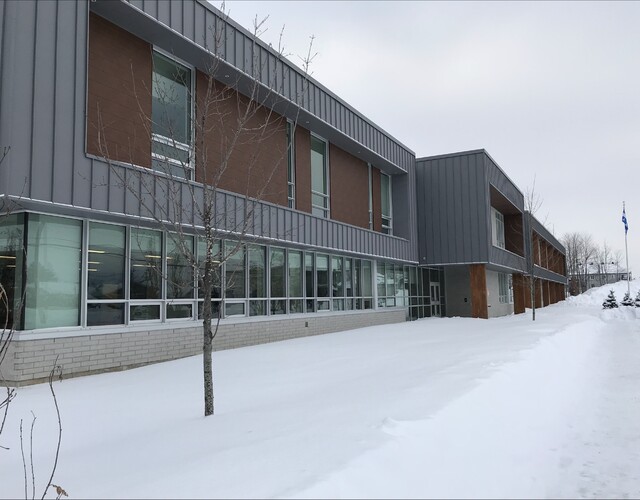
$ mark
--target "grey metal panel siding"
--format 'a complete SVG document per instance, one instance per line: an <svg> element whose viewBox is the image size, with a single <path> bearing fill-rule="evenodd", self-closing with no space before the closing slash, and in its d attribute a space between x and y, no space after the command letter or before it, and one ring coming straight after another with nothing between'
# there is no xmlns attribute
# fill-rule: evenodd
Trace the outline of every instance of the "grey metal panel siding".
<svg viewBox="0 0 640 500"><path fill-rule="evenodd" d="M525 258L512 253L492 245L490 249L490 263L500 266L523 272L526 272L526 263Z"/></svg>
<svg viewBox="0 0 640 500"><path fill-rule="evenodd" d="M213 32L206 27L224 23L226 34L226 48L220 54L223 59L246 73L251 74L252 61L246 49L252 45L251 34L232 21L223 21L214 7L204 2L187 0L182 8L174 7L174 1L158 0L125 0L123 4L129 6L130 22L136 22L131 19L136 10L141 11L205 49L213 50ZM308 99L304 102L303 107L324 122L374 152L380 157L405 171L412 162L415 156L412 151L363 116L315 80L309 78ZM293 63L284 60L285 74L282 79L296 83L294 92L283 92L281 86L272 80L271 76L262 76L261 82L291 100L295 101L303 86L303 74ZM91 4L91 9L101 14L115 10L115 6L109 6L110 1L102 0ZM257 45L259 49L258 59L264 62L273 50L259 40ZM330 110L336 102L342 107L346 120L342 120ZM191 16L191 5L195 6Z"/></svg>
<svg viewBox="0 0 640 500"><path fill-rule="evenodd" d="M4 161L2 167L7 176L2 191L8 194L23 196L30 196L30 178L33 101L34 57L36 32L36 4L31 2L5 2L5 38L8 42L2 46L3 54L3 93L0 105L2 116L2 144L11 148L9 155Z"/></svg>
<svg viewBox="0 0 640 500"><path fill-rule="evenodd" d="M0 2L0 148L8 147L8 141L4 134L9 122L2 117L6 114L4 107L9 105L4 97L3 89L6 86L5 79L1 76L10 69L5 67L6 60L4 53L10 49L10 41L6 35L5 23L7 22L7 17L5 14L6 6L6 2ZM7 186L7 168L0 168L0 195L4 194Z"/></svg>
<svg viewBox="0 0 640 500"><path fill-rule="evenodd" d="M218 190L216 200L218 229L224 232L237 232L243 225L243 217L248 203L253 217L248 223L250 238L285 241L301 247L313 247L327 251L334 251L364 255L394 260L415 262L415 244L408 240L297 212L288 208L245 199L243 196ZM152 172L121 165L108 165L101 160L92 159L90 171L93 185L90 208L99 212L91 216L99 219L133 223L137 220L141 222L153 223L153 219L162 218L169 214L173 215L171 200L165 196L167 179ZM182 222L187 225L200 224L189 205L183 203ZM201 187L195 186L196 200L202 200ZM183 188L183 200L192 198L187 189ZM86 215L86 212L76 210L76 215ZM128 184L129 189L122 189L123 182ZM70 213L75 210L69 206L65 212Z"/></svg>
<svg viewBox="0 0 640 500"><path fill-rule="evenodd" d="M567 277L537 266L535 266L534 271L534 277L540 278L551 281L564 284L566 285L568 281Z"/></svg>
<svg viewBox="0 0 640 500"><path fill-rule="evenodd" d="M69 85L69 75L75 75L75 68L76 38L74 30L69 30L65 23L70 22L77 24L77 9L73 2L62 2L57 4L58 12L56 27L54 98L54 116L53 123L54 145L53 164L54 172L52 183L52 201L60 203L70 204L72 201L70 188L73 182L74 158L74 128L68 124L68 115L75 107L75 78L73 84ZM68 57L69 53L73 57Z"/></svg>
<svg viewBox="0 0 640 500"><path fill-rule="evenodd" d="M489 239L487 232L488 210L488 192L485 176L485 166L482 153L474 152L462 155L417 160L417 174L418 212L417 217L419 257L420 264L451 264L468 262L487 262Z"/></svg>
<svg viewBox="0 0 640 500"><path fill-rule="evenodd" d="M85 122L87 63L87 33L89 2L2 2L0 6L2 14L1 81L0 144L11 145L11 154L2 168L3 181L0 192L23 197L23 206L53 213L92 217L97 219L137 223L165 213L171 208L163 197L161 178L149 171L145 183L140 183L137 170L127 166L106 164L85 155ZM292 211L284 207L261 204L251 225L257 238L283 239L301 247L312 247L401 261L416 261L416 240L390 236ZM242 197L228 193L220 193L220 212L224 215L220 230L236 231L246 202ZM198 11L204 13L206 9L196 2L192 13L184 4L179 19L177 3L173 2L169 11L171 22L182 26L186 33L198 36ZM199 224L187 197L183 215L185 224ZM136 4L152 11L158 3L154 0ZM135 194L122 187L123 183L132 184ZM196 199L202 199L201 188L197 188ZM323 89L319 86L319 95L326 100ZM320 111L328 112L326 103ZM408 209L408 218L414 217Z"/></svg>
<svg viewBox="0 0 640 500"><path fill-rule="evenodd" d="M484 157L486 165L487 176L490 184L494 186L499 191L522 212L524 211L524 195L518 188L506 175L494 161L489 156L485 154Z"/></svg>
<svg viewBox="0 0 640 500"><path fill-rule="evenodd" d="M54 170L53 166L54 136L53 119L54 111L56 27L56 2L36 2L34 62L33 82L32 135L31 186L30 194L33 198L50 200Z"/></svg>
<svg viewBox="0 0 640 500"><path fill-rule="evenodd" d="M2 186L4 192L11 195L68 204L78 202L73 197L74 192L81 193L81 201L88 201L91 183L86 179L82 183L83 167L89 163L84 158L84 121L86 66L86 26L87 2L7 2L2 4L6 20L2 51L3 55L1 111L0 116L1 143L12 148L6 165L7 173ZM90 177L90 171L86 168L86 175Z"/></svg>

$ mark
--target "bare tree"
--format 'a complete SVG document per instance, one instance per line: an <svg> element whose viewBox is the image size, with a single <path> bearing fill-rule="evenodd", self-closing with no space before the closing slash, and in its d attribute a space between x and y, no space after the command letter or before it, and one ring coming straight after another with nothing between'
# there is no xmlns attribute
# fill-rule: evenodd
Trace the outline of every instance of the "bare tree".
<svg viewBox="0 0 640 500"><path fill-rule="evenodd" d="M533 220L536 213L542 205L542 201L535 187L536 180L534 175L533 183L531 187L525 192L524 203L527 232L527 237L530 246L528 254L526 255L527 265L528 282L530 294L530 301L532 312L532 321L535 321L536 309L537 279L535 275L536 255L539 255L539 242L538 238L534 238Z"/></svg>
<svg viewBox="0 0 640 500"><path fill-rule="evenodd" d="M152 138L152 173L147 169L136 167L132 158L127 168L114 161L106 125L98 112L97 132L100 155L109 166L119 186L131 194L154 222L166 231L172 248L172 268L162 277L162 266L149 262L147 267L169 283L171 289L193 290L194 276L202 299L204 412L205 416L214 414L212 350L222 314L218 300L225 290L229 293L234 289L233 258L244 252L248 242L256 240L249 230L264 208L262 201L273 199L277 189L286 189L288 185L274 182L276 175L287 161L300 107L308 86L308 72L312 57L313 36L307 54L301 59L304 82L302 90L293 103L285 100L277 90L279 64L283 64L282 31L277 49L273 51L277 61L271 70L268 84L260 83L260 77L267 73L266 60L260 60L257 40L264 31L265 20L254 19L249 78L220 82L220 76L226 73L216 55L225 38L226 15L223 7L222 14L210 28L215 47L208 47L211 55L205 69L195 73L195 93L191 92L190 73L176 68L162 77L154 77L151 88L135 88L139 119L144 125L146 136ZM185 128L171 116L180 106L181 92L186 92L194 108ZM242 199L232 207L226 206L225 189L240 194ZM275 103L289 108L290 121L273 111ZM152 114L142 103L150 97L152 101ZM226 263L227 273L221 277L222 266ZM224 236L226 245L219 244Z"/></svg>

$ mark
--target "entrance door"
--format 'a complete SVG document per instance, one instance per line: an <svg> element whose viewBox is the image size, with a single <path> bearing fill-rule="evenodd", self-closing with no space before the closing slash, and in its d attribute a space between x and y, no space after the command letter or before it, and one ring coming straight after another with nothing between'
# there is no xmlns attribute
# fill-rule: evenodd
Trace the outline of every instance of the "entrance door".
<svg viewBox="0 0 640 500"><path fill-rule="evenodd" d="M430 283L431 315L434 317L441 317L440 289L440 284L436 282Z"/></svg>

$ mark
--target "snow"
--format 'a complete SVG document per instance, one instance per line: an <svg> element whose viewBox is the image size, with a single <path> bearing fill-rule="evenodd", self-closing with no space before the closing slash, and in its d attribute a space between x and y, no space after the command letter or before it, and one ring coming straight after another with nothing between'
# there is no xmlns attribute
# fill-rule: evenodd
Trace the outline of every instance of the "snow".
<svg viewBox="0 0 640 500"><path fill-rule="evenodd" d="M621 281L537 311L535 323L528 314L487 320L432 318L409 323L374 327L214 353L216 416L202 418L201 361L199 356L122 372L65 380L54 384L62 413L63 435L60 460L54 483L63 486L72 498L224 497L333 498L462 497L611 498L640 497L640 324L634 307L603 311L601 305L612 287L620 301L628 285ZM0 444L11 449L0 451L0 498L25 497L18 424L31 425L31 410L37 417L34 435L34 462L39 492L53 458L57 420L47 384L18 389ZM640 286L631 281L633 298Z"/></svg>

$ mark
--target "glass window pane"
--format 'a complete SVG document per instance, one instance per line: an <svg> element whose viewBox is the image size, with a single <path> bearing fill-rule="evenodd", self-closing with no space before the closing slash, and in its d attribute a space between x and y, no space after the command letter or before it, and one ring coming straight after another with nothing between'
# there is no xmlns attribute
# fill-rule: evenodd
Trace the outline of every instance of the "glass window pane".
<svg viewBox="0 0 640 500"><path fill-rule="evenodd" d="M352 273L352 259L346 257L344 267L344 272L345 292L347 297L352 297L354 292L353 288Z"/></svg>
<svg viewBox="0 0 640 500"><path fill-rule="evenodd" d="M315 297L314 272L314 255L311 253L305 253L305 279L306 283L305 288L305 296L310 298Z"/></svg>
<svg viewBox="0 0 640 500"><path fill-rule="evenodd" d="M316 137L312 136L311 139L311 174L312 180L311 190L320 193L328 195L326 173L326 143Z"/></svg>
<svg viewBox="0 0 640 500"><path fill-rule="evenodd" d="M354 294L357 298L363 295L361 283L362 282L361 277L361 259L354 259L353 282L354 280Z"/></svg>
<svg viewBox="0 0 640 500"><path fill-rule="evenodd" d="M152 106L152 132L182 143L188 143L190 138L190 107L191 73L190 69L154 51L153 59Z"/></svg>
<svg viewBox="0 0 640 500"><path fill-rule="evenodd" d="M317 297L329 297L329 259L328 255L318 254L316 256L316 278L317 282L316 287L317 293Z"/></svg>
<svg viewBox="0 0 640 500"><path fill-rule="evenodd" d="M266 315L266 310L267 300L251 300L249 303L249 316L257 316Z"/></svg>
<svg viewBox="0 0 640 500"><path fill-rule="evenodd" d="M312 193L312 203L318 210L318 207L321 211L327 208L328 208L328 198L327 196L319 195L321 194Z"/></svg>
<svg viewBox="0 0 640 500"><path fill-rule="evenodd" d="M0 317L2 322L0 329L4 328L5 318L7 328L19 328L19 324L14 325L14 318L18 319L22 294L22 274L24 259L23 241L24 235L24 214L14 214L0 219L0 281L5 289L6 300L0 300Z"/></svg>
<svg viewBox="0 0 640 500"><path fill-rule="evenodd" d="M249 247L249 297L254 298L259 298L266 297L266 265L265 261L266 257L266 247L253 245Z"/></svg>
<svg viewBox="0 0 640 500"><path fill-rule="evenodd" d="M377 281L377 293L380 298L386 296L385 279L385 273L386 267L385 263L381 262L377 262L376 283Z"/></svg>
<svg viewBox="0 0 640 500"><path fill-rule="evenodd" d="M403 267L399 265L394 265L394 273L395 293L396 297L404 297L405 289L404 278L404 274Z"/></svg>
<svg viewBox="0 0 640 500"><path fill-rule="evenodd" d="M245 298L245 248L237 243L227 241L225 244L225 253L227 254L226 263L226 278L225 282L226 286L225 290L226 298ZM235 310L236 308L231 308ZM244 315L244 306L243 313Z"/></svg>
<svg viewBox="0 0 640 500"><path fill-rule="evenodd" d="M186 235L178 236L180 235L169 234L167 241L167 298L171 299L186 298L193 298L194 294L194 279L193 268L189 262L194 257L193 237Z"/></svg>
<svg viewBox="0 0 640 500"><path fill-rule="evenodd" d="M162 271L162 236L160 232L151 230L131 228L131 261L130 284L130 297L133 299L161 299Z"/></svg>
<svg viewBox="0 0 640 500"><path fill-rule="evenodd" d="M285 253L284 249L272 248L270 252L270 270L271 274L270 278L271 282L271 297L286 297L285 286Z"/></svg>
<svg viewBox="0 0 640 500"><path fill-rule="evenodd" d="M330 304L329 300L318 300L317 303L317 311L329 311L330 309Z"/></svg>
<svg viewBox="0 0 640 500"><path fill-rule="evenodd" d="M82 221L37 214L29 214L28 227L27 274L26 295L25 328L30 329L79 325L80 301L80 279L81 259Z"/></svg>
<svg viewBox="0 0 640 500"><path fill-rule="evenodd" d="M391 264L386 264L386 275L385 273L386 281L386 286L387 296L395 296L395 283L394 266Z"/></svg>
<svg viewBox="0 0 640 500"><path fill-rule="evenodd" d="M192 317L192 304L167 304L167 319L188 319Z"/></svg>
<svg viewBox="0 0 640 500"><path fill-rule="evenodd" d="M289 250L288 255L288 267L289 289L289 297L302 297L302 277L303 279L302 270L302 252Z"/></svg>
<svg viewBox="0 0 640 500"><path fill-rule="evenodd" d="M189 151L183 147L176 147L172 141L169 141L169 144L156 140L152 141L152 153L158 156L157 160L162 164L163 161L167 161L167 159L171 159L183 168L188 166L190 161L189 155Z"/></svg>
<svg viewBox="0 0 640 500"><path fill-rule="evenodd" d="M342 257L332 256L332 297L344 297L343 269L343 261Z"/></svg>
<svg viewBox="0 0 640 500"><path fill-rule="evenodd" d="M226 302L225 305L225 316L229 317L232 316L245 316L245 303L230 303Z"/></svg>
<svg viewBox="0 0 640 500"><path fill-rule="evenodd" d="M303 311L303 302L300 298L296 300L290 300L289 303L289 311L291 314L296 313L302 313Z"/></svg>
<svg viewBox="0 0 640 500"><path fill-rule="evenodd" d="M373 295L372 290L372 278L371 261L367 260L362 260L362 297L370 297Z"/></svg>
<svg viewBox="0 0 640 500"><path fill-rule="evenodd" d="M88 266L87 298L90 300L95 299L124 299L125 249L125 228L120 226L90 222L89 231Z"/></svg>
<svg viewBox="0 0 640 500"><path fill-rule="evenodd" d="M160 304L145 304L143 305L130 305L130 320L133 321L156 320L160 319Z"/></svg>
<svg viewBox="0 0 640 500"><path fill-rule="evenodd" d="M381 173L381 212L383 217L388 218L391 216L391 210L390 187L390 176Z"/></svg>
<svg viewBox="0 0 640 500"><path fill-rule="evenodd" d="M87 305L87 326L116 325L124 324L124 303L91 303Z"/></svg>
<svg viewBox="0 0 640 500"><path fill-rule="evenodd" d="M270 308L272 316L273 315L286 314L286 300L272 300L270 302L271 308Z"/></svg>

